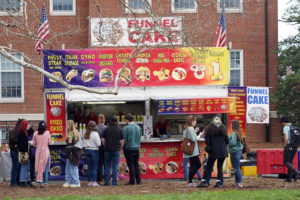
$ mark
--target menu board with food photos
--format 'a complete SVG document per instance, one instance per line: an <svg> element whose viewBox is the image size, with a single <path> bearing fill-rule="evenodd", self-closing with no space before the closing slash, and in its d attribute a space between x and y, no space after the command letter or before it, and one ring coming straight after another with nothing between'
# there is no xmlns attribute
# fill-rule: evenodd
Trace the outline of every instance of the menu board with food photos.
<svg viewBox="0 0 300 200"><path fill-rule="evenodd" d="M123 49L93 49L81 50L77 49L63 50L43 50L44 69L50 73L62 79L72 85L79 85L89 87L114 87L117 78L117 87L139 87L162 86L206 85L228 85L229 81L229 53L226 47L205 47L201 48L156 49L152 48L146 51L141 51L137 53L135 49L121 48ZM61 84L52 79L44 77L44 88L64 88Z"/></svg>
<svg viewBox="0 0 300 200"><path fill-rule="evenodd" d="M45 93L46 107L47 128L50 132L51 138L52 143L59 142L64 142L66 139L66 121L65 100L65 94L61 92L57 92L53 93Z"/></svg>
<svg viewBox="0 0 300 200"><path fill-rule="evenodd" d="M236 110L236 101L235 97L224 97L222 98L211 98L189 99L176 99L162 100L158 100L158 114L161 115L184 114L199 114L220 113L234 113Z"/></svg>

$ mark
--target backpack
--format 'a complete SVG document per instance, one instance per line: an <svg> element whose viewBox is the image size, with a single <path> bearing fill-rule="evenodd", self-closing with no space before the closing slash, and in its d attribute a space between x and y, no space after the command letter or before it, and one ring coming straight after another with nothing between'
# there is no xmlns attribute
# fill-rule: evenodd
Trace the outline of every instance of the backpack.
<svg viewBox="0 0 300 200"><path fill-rule="evenodd" d="M290 128L290 141L293 146L298 148L300 145L300 131L298 127L294 126L291 125Z"/></svg>

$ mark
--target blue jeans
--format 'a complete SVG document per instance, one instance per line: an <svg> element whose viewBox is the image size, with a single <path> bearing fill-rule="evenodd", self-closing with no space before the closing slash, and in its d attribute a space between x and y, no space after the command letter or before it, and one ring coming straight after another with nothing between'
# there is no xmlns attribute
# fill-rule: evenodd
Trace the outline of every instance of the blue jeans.
<svg viewBox="0 0 300 200"><path fill-rule="evenodd" d="M109 185L111 175L110 172L112 166L112 184L113 186L117 186L118 168L120 157L120 151L115 151L117 152L104 152L104 156L105 172L105 185Z"/></svg>
<svg viewBox="0 0 300 200"><path fill-rule="evenodd" d="M99 151L97 150L93 150L87 149L85 150L86 156L86 157L88 168L87 173L88 177L88 181L96 181L97 175L97 168L99 156Z"/></svg>
<svg viewBox="0 0 300 200"><path fill-rule="evenodd" d="M24 182L31 181L30 170L30 163L28 159L28 163L25 165L21 165L20 178L20 182Z"/></svg>
<svg viewBox="0 0 300 200"><path fill-rule="evenodd" d="M188 166L189 158L184 158L183 169L184 167L184 179L188 179ZM197 174L198 178L202 178L200 171L199 169L197 172Z"/></svg>
<svg viewBox="0 0 300 200"><path fill-rule="evenodd" d="M240 160L242 153L242 151L238 151L230 154L231 163L234 169L235 173L235 183L237 184L242 183L242 174L240 168Z"/></svg>
<svg viewBox="0 0 300 200"><path fill-rule="evenodd" d="M44 184L48 184L48 174L49 164L50 158L49 156L46 164L45 169L43 173L43 182ZM36 181L38 182L36 183L42 183L40 182Z"/></svg>
<svg viewBox="0 0 300 200"><path fill-rule="evenodd" d="M11 149L10 154L12 161L11 177L11 185L17 185L18 180L17 176L18 178L18 171L20 170L18 170L20 163L19 165L18 158L18 151L14 151L12 150Z"/></svg>
<svg viewBox="0 0 300 200"><path fill-rule="evenodd" d="M69 159L68 158L66 162L65 175L65 179L67 184L72 185L70 184L80 185L79 175L78 166L74 165L70 163Z"/></svg>

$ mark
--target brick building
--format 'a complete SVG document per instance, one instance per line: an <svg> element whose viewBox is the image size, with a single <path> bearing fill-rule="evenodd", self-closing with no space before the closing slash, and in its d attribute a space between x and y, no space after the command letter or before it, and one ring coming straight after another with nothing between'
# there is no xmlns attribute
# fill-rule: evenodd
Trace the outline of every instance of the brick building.
<svg viewBox="0 0 300 200"><path fill-rule="evenodd" d="M276 86L278 71L276 47L278 41L277 6L277 0L254 1L236 0L206 0L197 2L193 0L147 0L155 16L164 17L173 17L177 16L182 18L182 29L186 40L175 47L181 47L185 45L190 45L194 47L207 47L214 46L216 28L222 11L221 5L225 5L225 11L227 38L227 44L230 50L230 72L231 76L230 85L239 86L267 86L272 90ZM0 20L10 23L15 18L21 21L20 26L24 27L24 18L27 17L29 29L34 33L38 30L40 14L40 9L44 3L47 12L50 29L50 34L44 47L46 49L75 49L110 48L103 45L93 45L91 35L91 18L126 18L135 17L130 11L134 11L137 18L150 17L143 7L142 0L124 0L125 5L119 0L45 0L41 1L33 0L34 5L25 0L13 1L10 6L4 1L0 1ZM4 136L7 125L13 126L18 117L28 119L32 124L44 118L43 78L41 74L31 69L25 69L1 56L0 61L0 86L0 128ZM4 26L0 24L0 46L10 47L19 52L18 56L25 60L30 57L29 63L42 67L42 56L35 53L34 49L35 41L33 40L10 33L15 31L19 33L29 34L21 30L17 30L12 27L5 27L11 29L8 33ZM271 105L270 123L269 129L264 125L247 125L247 135L250 143L257 144L268 141L272 143L280 143L280 120L274 117L275 105ZM14 17L8 13L13 7ZM126 48L126 45L118 48Z"/></svg>

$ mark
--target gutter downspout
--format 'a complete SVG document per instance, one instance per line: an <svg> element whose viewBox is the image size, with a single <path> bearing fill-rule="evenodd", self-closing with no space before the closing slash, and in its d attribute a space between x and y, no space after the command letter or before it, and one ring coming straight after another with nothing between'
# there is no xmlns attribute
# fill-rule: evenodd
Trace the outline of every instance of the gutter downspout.
<svg viewBox="0 0 300 200"><path fill-rule="evenodd" d="M269 87L269 72L268 74L269 68L269 49L268 44L269 46L268 38L269 40L268 22L268 0L265 0L265 54L266 72L266 87ZM270 128L269 124L266 124L266 142L270 142Z"/></svg>

